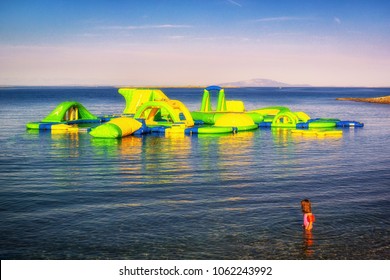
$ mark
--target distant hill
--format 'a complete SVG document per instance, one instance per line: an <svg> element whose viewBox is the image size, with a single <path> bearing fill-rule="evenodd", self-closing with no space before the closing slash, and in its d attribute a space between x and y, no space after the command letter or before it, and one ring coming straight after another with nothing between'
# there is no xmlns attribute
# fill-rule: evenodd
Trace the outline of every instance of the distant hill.
<svg viewBox="0 0 390 280"><path fill-rule="evenodd" d="M302 84L298 85L294 85L267 79L256 78L256 79L247 80L241 81L224 83L220 84L219 85L223 87L310 87L310 85Z"/></svg>

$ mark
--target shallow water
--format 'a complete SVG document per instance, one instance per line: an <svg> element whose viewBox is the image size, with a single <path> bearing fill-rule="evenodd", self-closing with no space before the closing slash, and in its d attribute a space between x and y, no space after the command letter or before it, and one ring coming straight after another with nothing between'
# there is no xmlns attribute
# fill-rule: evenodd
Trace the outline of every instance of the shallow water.
<svg viewBox="0 0 390 280"><path fill-rule="evenodd" d="M287 106L295 111L304 111L312 117L329 117L365 122L364 128L346 128L340 138L310 138L294 134L284 129L264 129L232 135L189 136L174 138L157 135L132 136L117 140L92 139L87 133L69 134L34 133L25 130L26 122L42 120L59 102L75 99L96 115L118 113L124 109L124 101L115 88L100 88L0 88L1 113L0 126L0 210L1 224L0 259L389 259L390 245L390 105L337 101L335 97L368 97L389 95L390 89L322 88L255 88L226 90L227 99L243 100L248 110L275 105ZM163 89L170 98L182 100L192 111L200 106L202 89ZM300 200L307 197L312 200L316 221L311 236L302 232L301 223Z"/></svg>

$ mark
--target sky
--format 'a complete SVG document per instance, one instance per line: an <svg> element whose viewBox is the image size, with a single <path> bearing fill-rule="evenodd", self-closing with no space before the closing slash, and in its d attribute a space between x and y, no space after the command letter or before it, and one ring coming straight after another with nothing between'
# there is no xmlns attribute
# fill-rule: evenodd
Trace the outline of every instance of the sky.
<svg viewBox="0 0 390 280"><path fill-rule="evenodd" d="M0 85L85 85L142 86L200 86L259 78L270 79L291 84L309 84L315 86L347 86L390 87L390 1L368 0L281 1L275 0L113 0L63 0L0 0Z"/></svg>

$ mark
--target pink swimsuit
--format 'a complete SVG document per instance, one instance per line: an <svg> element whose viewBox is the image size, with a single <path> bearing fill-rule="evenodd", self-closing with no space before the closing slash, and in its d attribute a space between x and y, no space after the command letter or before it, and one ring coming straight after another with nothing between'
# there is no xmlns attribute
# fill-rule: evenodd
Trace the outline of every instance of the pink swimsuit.
<svg viewBox="0 0 390 280"><path fill-rule="evenodd" d="M315 220L315 218L313 214L311 213L305 213L303 219L305 229L309 224L310 222L314 222Z"/></svg>

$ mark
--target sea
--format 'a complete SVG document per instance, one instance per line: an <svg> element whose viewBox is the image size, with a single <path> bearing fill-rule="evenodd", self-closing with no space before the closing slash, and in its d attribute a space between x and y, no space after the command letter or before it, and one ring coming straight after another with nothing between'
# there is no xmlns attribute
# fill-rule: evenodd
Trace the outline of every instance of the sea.
<svg viewBox="0 0 390 280"><path fill-rule="evenodd" d="M126 137L122 139L94 139L85 131L78 133L59 133L26 131L26 123L43 119L61 102L71 100L80 102L91 112L99 116L122 113L126 103L116 87L2 87L0 94L0 259L5 260L266 260L388 260L390 256L390 105L335 100L339 97L374 97L390 95L390 88L225 88L226 100L242 100L247 111L270 106L287 106L293 111L303 111L313 118L336 118L343 120L364 122L364 127L342 128L343 134L338 137L307 136L291 133L291 129L276 129L264 128L235 134L166 136L162 133ZM200 109L203 88L162 88L163 92L171 98L182 101L191 111ZM310 198L316 219L312 232L303 232L300 200Z"/></svg>

